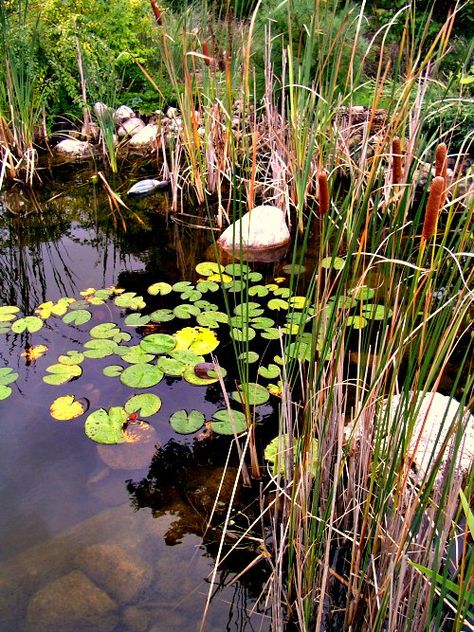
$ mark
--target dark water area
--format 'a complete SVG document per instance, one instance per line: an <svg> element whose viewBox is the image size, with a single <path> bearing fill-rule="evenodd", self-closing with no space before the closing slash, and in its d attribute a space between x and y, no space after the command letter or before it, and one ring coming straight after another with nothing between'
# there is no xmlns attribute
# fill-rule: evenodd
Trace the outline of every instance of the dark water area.
<svg viewBox="0 0 474 632"><path fill-rule="evenodd" d="M177 408L198 409L208 417L225 404L218 384L198 388L179 378L166 377L153 391L163 400L161 410L149 420L156 433L156 448L146 464L119 463L111 467L95 443L84 435L84 420L90 410L123 405L131 389L101 373L112 359L85 359L81 377L59 386L44 384L45 369L56 362L59 355L82 348L91 327L102 322L115 322L132 337L128 345L137 344L144 333L123 324L127 312L110 301L91 307L92 320L83 326L66 325L60 316L49 316L38 333L0 333L0 367L10 367L19 374L11 396L0 402L0 632L84 631L149 632L199 629L208 594L210 603L204 630L269 630L269 622L258 599L267 577L263 563L234 583L232 579L257 556L257 545L244 545L221 566L212 585L211 576L227 508L234 492L234 461L223 483L212 529L206 527L221 480L231 440L225 437L196 441L193 435L176 435L167 420ZM35 186L32 196L18 188L0 192L0 304L19 306L22 315L32 315L39 304L65 297L81 298L81 291L116 286L146 296L146 287L157 281L196 280L195 267L212 241L210 231L194 229L172 222L167 194L161 193L139 200L126 200L129 209L112 209L100 184L92 183L90 167L65 166L42 174L43 184ZM68 422L52 419L49 408L55 398L67 394L87 403L87 413ZM30 345L45 345L48 352L31 362L22 354ZM220 362L231 362L231 342L222 340L219 349ZM122 177L109 182L122 196L131 183ZM244 492L237 490L235 507L250 502ZM272 405L259 406L260 419L272 416ZM240 533L238 520L231 516L237 537Z"/></svg>

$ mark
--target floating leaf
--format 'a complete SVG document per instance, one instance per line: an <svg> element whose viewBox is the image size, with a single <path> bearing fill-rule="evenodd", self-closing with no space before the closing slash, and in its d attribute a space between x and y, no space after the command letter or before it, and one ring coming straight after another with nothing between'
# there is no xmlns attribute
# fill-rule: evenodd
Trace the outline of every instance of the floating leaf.
<svg viewBox="0 0 474 632"><path fill-rule="evenodd" d="M76 350L71 350L58 357L58 362L65 365L78 365L82 363L84 359L84 354Z"/></svg>
<svg viewBox="0 0 474 632"><path fill-rule="evenodd" d="M345 296L338 296L336 297L331 297L329 300L328 305L333 304L339 309L349 309L353 307L353 306L357 304L357 300L353 297Z"/></svg>
<svg viewBox="0 0 474 632"><path fill-rule="evenodd" d="M125 411L129 414L138 413L143 417L148 417L154 415L161 407L162 403L160 398L155 394L149 393L144 394L139 394L131 397L124 405Z"/></svg>
<svg viewBox="0 0 474 632"><path fill-rule="evenodd" d="M173 320L175 316L172 310L164 308L166 309L160 309L156 310L150 314L150 320L157 323L166 322Z"/></svg>
<svg viewBox="0 0 474 632"><path fill-rule="evenodd" d="M277 287L279 288L274 290L274 295L283 298L287 298L291 296L291 292L290 288L286 287Z"/></svg>
<svg viewBox="0 0 474 632"><path fill-rule="evenodd" d="M235 279L230 282L225 283L224 285L225 289L229 292L236 293L242 293L246 286L244 281L243 281L239 279Z"/></svg>
<svg viewBox="0 0 474 632"><path fill-rule="evenodd" d="M210 311L218 311L219 307L215 304L203 299L202 299L195 302L195 306L200 308L199 309L203 312Z"/></svg>
<svg viewBox="0 0 474 632"><path fill-rule="evenodd" d="M0 322L0 334L6 334L10 332L10 323L4 323Z"/></svg>
<svg viewBox="0 0 474 632"><path fill-rule="evenodd" d="M79 295L86 297L92 296L94 295L96 291L95 288L90 287L78 293L81 294Z"/></svg>
<svg viewBox="0 0 474 632"><path fill-rule="evenodd" d="M194 305L188 304L183 304L174 308L173 312L177 318L182 319L188 319L192 316L197 316L200 312L199 308Z"/></svg>
<svg viewBox="0 0 474 632"><path fill-rule="evenodd" d="M88 341L83 345L87 349L84 353L85 357L97 359L106 357L111 355L115 353L119 345L114 341L109 339L96 339Z"/></svg>
<svg viewBox="0 0 474 632"><path fill-rule="evenodd" d="M90 305L88 301L84 299L85 300L76 300L69 305L69 310L75 311L78 310L84 310L88 309Z"/></svg>
<svg viewBox="0 0 474 632"><path fill-rule="evenodd" d="M248 318L241 316L234 316L229 319L229 324L231 327L235 327L240 329L244 329L250 325L250 318Z"/></svg>
<svg viewBox="0 0 474 632"><path fill-rule="evenodd" d="M79 401L75 400L74 395L66 395L57 398L52 403L50 407L50 413L52 417L58 420L70 420L81 416L85 411L84 405Z"/></svg>
<svg viewBox="0 0 474 632"><path fill-rule="evenodd" d="M258 374L263 377L267 379L273 379L277 378L280 374L280 368L275 364L269 364L268 367L260 366L258 370Z"/></svg>
<svg viewBox="0 0 474 632"><path fill-rule="evenodd" d="M161 295L163 296L168 294L172 292L172 287L169 283L163 282L158 282L151 285L146 289L148 293L153 296Z"/></svg>
<svg viewBox="0 0 474 632"><path fill-rule="evenodd" d="M228 323L228 317L226 313L218 311L207 311L199 314L196 319L199 325L211 328L211 329L218 328L220 323Z"/></svg>
<svg viewBox="0 0 474 632"><path fill-rule="evenodd" d="M10 384L14 382L19 378L19 374L9 367L2 367L0 370L0 385L5 386Z"/></svg>
<svg viewBox="0 0 474 632"><path fill-rule="evenodd" d="M252 318L251 324L253 328L258 329L268 329L272 327L275 323L275 321L269 318L265 317L255 317L257 318Z"/></svg>
<svg viewBox="0 0 474 632"><path fill-rule="evenodd" d="M146 315L143 315L139 313L132 313L126 316L124 321L125 325L132 327L139 327L147 325L150 321L150 316Z"/></svg>
<svg viewBox="0 0 474 632"><path fill-rule="evenodd" d="M375 290L367 286L361 286L351 290L350 293L354 298L360 301L368 300L372 299L375 294Z"/></svg>
<svg viewBox="0 0 474 632"><path fill-rule="evenodd" d="M387 310L384 305L376 304L364 304L362 312L363 316L367 319L374 320L383 320L387 317L390 317L392 313L392 310Z"/></svg>
<svg viewBox="0 0 474 632"><path fill-rule="evenodd" d="M249 364L257 362L260 358L260 356L257 352L253 351L247 351L249 352L244 352L240 354L239 353L238 359L246 361Z"/></svg>
<svg viewBox="0 0 474 632"><path fill-rule="evenodd" d="M286 323L282 328L282 332L287 335L295 335L299 333L301 328L297 323Z"/></svg>
<svg viewBox="0 0 474 632"><path fill-rule="evenodd" d="M194 409L189 412L183 409L184 410L179 410L172 414L170 418L170 423L174 431L181 434L190 434L195 432L201 428L205 421L205 417L203 413Z"/></svg>
<svg viewBox="0 0 474 632"><path fill-rule="evenodd" d="M8 386L0 384L0 401L8 398L12 393L12 389Z"/></svg>
<svg viewBox="0 0 474 632"><path fill-rule="evenodd" d="M261 337L270 340L275 340L280 338L281 336L280 330L276 328L269 328L261 332Z"/></svg>
<svg viewBox="0 0 474 632"><path fill-rule="evenodd" d="M188 367L184 370L182 375L185 381L193 385L198 386L205 386L218 382L218 376L211 377L211 376L202 377L196 374L194 367Z"/></svg>
<svg viewBox="0 0 474 632"><path fill-rule="evenodd" d="M92 327L89 333L92 338L102 339L113 338L120 332L120 330L115 323L110 322L106 322Z"/></svg>
<svg viewBox="0 0 474 632"><path fill-rule="evenodd" d="M248 274L250 270L247 264L241 263L231 263L225 266L225 272L233 276L244 276Z"/></svg>
<svg viewBox="0 0 474 632"><path fill-rule="evenodd" d="M289 344L285 350L286 357L292 359L297 359L302 362L307 361L311 361L311 356L312 352L310 343L303 340L299 340Z"/></svg>
<svg viewBox="0 0 474 632"><path fill-rule="evenodd" d="M185 367L193 367L197 364L204 361L204 356L195 353L186 349L177 350L175 349L169 354L172 358L185 365Z"/></svg>
<svg viewBox="0 0 474 632"><path fill-rule="evenodd" d="M363 328L367 326L368 322L365 317L357 316L349 316L346 321L348 326L353 328L354 329L358 330Z"/></svg>
<svg viewBox="0 0 474 632"><path fill-rule="evenodd" d="M289 469L289 463L296 463L302 444L302 439L293 438L293 444L290 448L290 440L288 434L281 434L273 439L266 447L264 451L264 458L274 465L272 471L274 476L278 474L287 477L290 475ZM317 472L317 462L318 442L314 437L311 441L311 448L307 450L305 459L301 459L311 471L313 478Z"/></svg>
<svg viewBox="0 0 474 632"><path fill-rule="evenodd" d="M190 288L181 293L180 298L183 300L187 300L191 302L199 301L202 297L202 293L198 290L191 288Z"/></svg>
<svg viewBox="0 0 474 632"><path fill-rule="evenodd" d="M125 368L120 365L109 365L103 369L103 375L107 377L117 377L121 374L124 369Z"/></svg>
<svg viewBox="0 0 474 632"><path fill-rule="evenodd" d="M181 281L176 283L172 285L172 290L176 292L183 292L194 288L194 285L189 281Z"/></svg>
<svg viewBox="0 0 474 632"><path fill-rule="evenodd" d="M144 301L142 296L137 296L135 292L126 292L113 299L117 307L125 308L133 310L140 310L147 306Z"/></svg>
<svg viewBox="0 0 474 632"><path fill-rule="evenodd" d="M259 384L255 383L244 383L239 386L238 391L234 391L232 394L233 399L241 403L246 403L249 405L260 405L266 403L269 399L269 393L266 388Z"/></svg>
<svg viewBox="0 0 474 632"><path fill-rule="evenodd" d="M122 371L120 375L120 381L126 386L133 388L149 388L159 383L162 379L164 375L163 371L158 366L145 363L131 365Z"/></svg>
<svg viewBox="0 0 474 632"><path fill-rule="evenodd" d="M273 291L278 290L279 286L277 284L273 283L269 283L264 286L271 292L275 292Z"/></svg>
<svg viewBox="0 0 474 632"><path fill-rule="evenodd" d="M174 335L176 342L176 349L179 350L187 349L199 355L204 355L213 351L218 346L219 342L214 332L207 328L201 327L188 327L177 331Z"/></svg>
<svg viewBox="0 0 474 632"><path fill-rule="evenodd" d="M200 280L202 281L198 281L198 283L197 287L200 293L205 293L209 291L212 292L216 292L219 288L219 284L214 281L204 280Z"/></svg>
<svg viewBox="0 0 474 632"><path fill-rule="evenodd" d="M67 312L68 306L67 299L65 300L59 301L56 303L49 301L43 303L39 305L35 312L38 313L41 318L46 319L52 315L63 316Z"/></svg>
<svg viewBox="0 0 474 632"><path fill-rule="evenodd" d="M321 267L327 269L331 268L337 270L342 270L345 265L345 260L340 257L324 257L321 262Z"/></svg>
<svg viewBox="0 0 474 632"><path fill-rule="evenodd" d="M246 275L246 280L249 282L255 283L259 282L263 279L263 275L259 272L250 272L250 273Z"/></svg>
<svg viewBox="0 0 474 632"><path fill-rule="evenodd" d="M79 326L88 322L92 318L92 314L88 311L83 309L78 309L71 311L64 315L62 319L66 324L71 324Z"/></svg>
<svg viewBox="0 0 474 632"><path fill-rule="evenodd" d="M242 412L231 409L220 409L214 413L212 417L214 421L211 422L211 427L212 431L218 434L227 435L239 434L247 429L246 417Z"/></svg>
<svg viewBox="0 0 474 632"><path fill-rule="evenodd" d="M115 444L125 442L125 438L123 434L122 429L128 417L127 413L122 407L112 407L107 411L102 408L95 411L88 415L85 424L85 432L88 437L94 441L101 444Z"/></svg>
<svg viewBox="0 0 474 632"><path fill-rule="evenodd" d="M156 354L149 353L143 349L144 348L139 345L128 347L118 347L116 353L121 356L124 361L130 364L146 363L151 362L154 358Z"/></svg>
<svg viewBox="0 0 474 632"><path fill-rule="evenodd" d="M6 322L14 320L16 318L16 314L21 310L16 306L11 306L5 305L0 307L0 322Z"/></svg>
<svg viewBox="0 0 474 632"><path fill-rule="evenodd" d="M75 364L73 365L68 365L57 363L46 368L46 371L51 374L43 377L43 382L53 385L60 385L66 383L75 378L79 377L82 373L81 367Z"/></svg>
<svg viewBox="0 0 474 632"><path fill-rule="evenodd" d="M248 295L251 296L255 296L264 297L268 295L269 291L268 287L267 287L263 285L254 285L254 286L248 288Z"/></svg>
<svg viewBox="0 0 474 632"><path fill-rule="evenodd" d="M140 346L145 352L157 355L168 353L174 349L176 345L176 341L173 336L166 334L159 333L157 334L151 334L143 338L140 342Z"/></svg>
<svg viewBox="0 0 474 632"><path fill-rule="evenodd" d="M223 274L213 274L208 277L208 281L213 281L219 283L219 282L226 283L230 282L232 281L232 277L226 274L222 273Z"/></svg>
<svg viewBox="0 0 474 632"><path fill-rule="evenodd" d="M267 389L270 393L271 394L276 396L279 397L281 396L283 389L281 380L280 382L279 380L278 384L268 384Z"/></svg>
<svg viewBox="0 0 474 632"><path fill-rule="evenodd" d="M25 351L21 353L21 357L25 357L27 363L33 362L41 357L48 351L48 347L44 345L37 345L33 346L28 346Z"/></svg>
<svg viewBox="0 0 474 632"><path fill-rule="evenodd" d="M253 302L249 301L251 302L247 302L239 304L234 308L234 312L237 316L248 317L256 317L262 315L264 310L261 307L259 303Z"/></svg>
<svg viewBox="0 0 474 632"><path fill-rule="evenodd" d="M307 324L305 323L309 321L310 317L307 313L303 312L291 312L287 314L286 313L286 318L287 322L291 324L302 325Z"/></svg>
<svg viewBox="0 0 474 632"><path fill-rule="evenodd" d="M270 301L268 301L268 308L272 310L287 310L289 305L288 306L288 302L280 298L273 298L275 299L270 299Z"/></svg>
<svg viewBox="0 0 474 632"><path fill-rule="evenodd" d="M293 274L295 275L300 274L306 271L306 269L304 265L295 264L291 263L292 264L287 264L283 266L281 268L284 273L289 275Z"/></svg>
<svg viewBox="0 0 474 632"><path fill-rule="evenodd" d="M34 333L40 330L43 326L43 320L36 316L30 316L16 320L13 324L11 328L13 332L19 334L27 331L31 333Z"/></svg>
<svg viewBox="0 0 474 632"><path fill-rule="evenodd" d="M197 376L204 379L212 379L221 377L224 378L227 374L226 369L220 366L216 367L215 362L203 362L195 365L194 367L194 371Z"/></svg>
<svg viewBox="0 0 474 632"><path fill-rule="evenodd" d="M101 289L96 291L94 297L103 300L106 300L111 297L111 296L114 292L114 289L110 288L106 289ZM124 291L119 289L118 293L122 293Z"/></svg>
<svg viewBox="0 0 474 632"><path fill-rule="evenodd" d="M166 375L175 376L181 376L187 367L185 363L179 361L173 358L169 358L165 356L160 356L157 361L157 365Z"/></svg>
<svg viewBox="0 0 474 632"><path fill-rule="evenodd" d="M306 297L302 296L293 296L288 299L288 304L294 308L294 309L301 310L308 306L309 302L309 301Z"/></svg>
<svg viewBox="0 0 474 632"><path fill-rule="evenodd" d="M231 332L231 336L235 341L239 342L250 341L255 338L256 334L255 330L251 327L247 327L243 329L232 328Z"/></svg>
<svg viewBox="0 0 474 632"><path fill-rule="evenodd" d="M221 270L223 270L223 266L216 262L207 261L198 263L195 267L196 272L200 275L204 277L208 277L213 274L217 273Z"/></svg>

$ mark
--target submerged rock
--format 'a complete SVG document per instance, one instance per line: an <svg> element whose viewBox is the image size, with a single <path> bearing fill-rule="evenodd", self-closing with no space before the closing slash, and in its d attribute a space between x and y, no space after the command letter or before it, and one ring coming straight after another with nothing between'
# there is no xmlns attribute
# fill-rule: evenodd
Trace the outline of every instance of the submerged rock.
<svg viewBox="0 0 474 632"><path fill-rule="evenodd" d="M158 190L163 190L169 187L171 181L167 180L160 181L156 179L146 179L136 183L127 191L127 195L132 197L135 196L143 196L148 195Z"/></svg>
<svg viewBox="0 0 474 632"><path fill-rule="evenodd" d="M32 632L111 632L118 623L117 606L107 593L100 589L85 576L81 571L76 570L42 587L32 598L28 606L26 619L27 629Z"/></svg>
<svg viewBox="0 0 474 632"><path fill-rule="evenodd" d="M76 158L84 158L89 157L93 155L93 147L90 143L86 141L82 141L75 139L64 139L55 146L55 150L58 154Z"/></svg>
<svg viewBox="0 0 474 632"><path fill-rule="evenodd" d="M227 228L218 239L218 243L223 249L230 250L234 249L238 252L241 246L244 250L265 250L279 248L289 243L290 239L290 234L285 221L285 213L278 207L267 205L261 205L244 214L242 218Z"/></svg>

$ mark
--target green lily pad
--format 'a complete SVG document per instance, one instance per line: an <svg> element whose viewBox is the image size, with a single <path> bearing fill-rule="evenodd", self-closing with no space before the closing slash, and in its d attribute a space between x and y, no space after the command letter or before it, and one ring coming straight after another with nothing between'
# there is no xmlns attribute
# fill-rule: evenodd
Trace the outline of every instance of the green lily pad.
<svg viewBox="0 0 474 632"><path fill-rule="evenodd" d="M202 298L202 294L199 290L191 288L188 289L181 293L180 298L183 300L187 300L191 302L194 302L199 300Z"/></svg>
<svg viewBox="0 0 474 632"><path fill-rule="evenodd" d="M324 257L321 262L321 267L326 269L330 269L341 270L345 267L345 260L340 257Z"/></svg>
<svg viewBox="0 0 474 632"><path fill-rule="evenodd" d="M65 365L78 365L82 363L84 359L84 354L76 350L71 350L58 357L58 362Z"/></svg>
<svg viewBox="0 0 474 632"><path fill-rule="evenodd" d="M67 324L79 326L84 324L88 322L92 318L92 314L88 311L83 309L79 309L70 311L63 316L62 320Z"/></svg>
<svg viewBox="0 0 474 632"><path fill-rule="evenodd" d="M133 388L149 388L159 383L162 379L164 375L163 371L158 366L145 363L131 365L122 371L120 375L121 384Z"/></svg>
<svg viewBox="0 0 474 632"><path fill-rule="evenodd" d="M235 293L239 293L243 292L246 286L245 282L239 279L235 279L224 283L224 288L229 292Z"/></svg>
<svg viewBox="0 0 474 632"><path fill-rule="evenodd" d="M154 358L156 354L148 353L139 345L128 347L118 347L116 353L126 362L130 364L134 364L145 363L151 362Z"/></svg>
<svg viewBox="0 0 474 632"><path fill-rule="evenodd" d="M194 409L189 412L183 409L177 411L170 416L170 423L174 431L180 434L190 434L194 433L201 428L205 421L205 417L203 413Z"/></svg>
<svg viewBox="0 0 474 632"><path fill-rule="evenodd" d="M348 326L353 328L354 329L358 330L363 328L367 326L368 322L366 318L359 316L349 316L346 321Z"/></svg>
<svg viewBox="0 0 474 632"><path fill-rule="evenodd" d="M274 295L283 299L289 298L291 296L291 292L290 288L286 287L279 287L273 291Z"/></svg>
<svg viewBox="0 0 474 632"><path fill-rule="evenodd" d="M232 328L231 332L231 337L237 342L247 342L252 340L255 338L256 334L255 330L251 327L247 327L243 329Z"/></svg>
<svg viewBox="0 0 474 632"><path fill-rule="evenodd" d="M206 281L201 281L197 284L197 288L201 293L212 292L216 292L219 288L219 284L214 281L204 280Z"/></svg>
<svg viewBox="0 0 474 632"><path fill-rule="evenodd" d="M165 309L160 309L156 310L149 315L151 321L158 323L164 322L168 322L174 319L175 315L171 309L163 308Z"/></svg>
<svg viewBox="0 0 474 632"><path fill-rule="evenodd" d="M275 364L269 364L268 367L260 366L258 370L258 374L263 377L267 379L274 379L280 376L280 368Z"/></svg>
<svg viewBox="0 0 474 632"><path fill-rule="evenodd" d="M255 285L248 288L248 295L250 296L254 296L263 297L267 296L269 292L269 290L266 286L262 285Z"/></svg>
<svg viewBox="0 0 474 632"><path fill-rule="evenodd" d="M367 286L361 286L351 290L350 293L354 298L360 301L371 300L375 294L375 290Z"/></svg>
<svg viewBox="0 0 474 632"><path fill-rule="evenodd" d="M53 385L59 385L64 384L75 378L79 377L82 373L81 367L76 364L69 365L57 363L46 368L46 371L51 374L43 377L43 382Z"/></svg>
<svg viewBox="0 0 474 632"><path fill-rule="evenodd" d="M219 309L217 304L213 303L210 302L204 299L200 299L202 300L199 300L194 303L197 308L198 306L201 311L201 312L214 311L218 311Z"/></svg>
<svg viewBox="0 0 474 632"><path fill-rule="evenodd" d="M234 391L231 396L232 398L240 403L245 403L244 399L248 399L247 403L250 405L261 405L265 403L269 400L269 393L267 389L261 385L256 383L246 383L239 386L238 391Z"/></svg>
<svg viewBox="0 0 474 632"><path fill-rule="evenodd" d="M16 314L21 310L16 306L2 305L4 306L0 306L0 322L6 322L14 320L16 318Z"/></svg>
<svg viewBox="0 0 474 632"><path fill-rule="evenodd" d="M165 282L158 282L151 285L146 289L148 293L153 296L161 295L163 296L169 294L172 290L172 286Z"/></svg>
<svg viewBox="0 0 474 632"><path fill-rule="evenodd" d="M246 275L246 279L248 282L257 283L259 282L263 279L263 275L259 272L257 272L253 271Z"/></svg>
<svg viewBox="0 0 474 632"><path fill-rule="evenodd" d="M232 276L244 276L248 274L250 270L247 264L241 263L231 263L225 266L225 272Z"/></svg>
<svg viewBox="0 0 474 632"><path fill-rule="evenodd" d="M262 315L264 311L259 303L250 301L244 303L238 304L234 309L234 314L237 316L252 318L253 317L257 317Z"/></svg>
<svg viewBox="0 0 474 632"><path fill-rule="evenodd" d="M208 311L199 313L196 319L199 325L213 329L218 328L221 323L228 323L228 316L226 313L218 311Z"/></svg>
<svg viewBox="0 0 474 632"><path fill-rule="evenodd" d="M34 333L40 330L43 326L43 320L36 316L29 316L17 320L12 324L11 328L13 332L19 334L27 331L31 333Z"/></svg>
<svg viewBox="0 0 474 632"><path fill-rule="evenodd" d="M214 421L211 422L211 427L212 431L218 434L227 435L239 434L247 429L246 417L242 412L230 409L220 409L214 413L212 417Z"/></svg>
<svg viewBox="0 0 474 632"><path fill-rule="evenodd" d="M151 320L149 315L143 315L139 313L131 313L126 317L124 321L125 325L132 327L137 327L146 326Z"/></svg>
<svg viewBox="0 0 474 632"><path fill-rule="evenodd" d="M132 310L140 310L146 307L146 304L142 296L138 296L135 292L126 292L113 299L117 307L124 308Z"/></svg>
<svg viewBox="0 0 474 632"><path fill-rule="evenodd" d="M289 463L296 463L301 444L302 439L293 439L293 445L290 450L290 440L288 434L281 434L273 439L266 447L264 451L264 458L273 464L272 472L275 477L278 474L287 477L290 475L289 468ZM317 457L318 445L317 441L314 437L311 443L311 447L305 461L311 469L313 478L317 473Z"/></svg>
<svg viewBox="0 0 474 632"><path fill-rule="evenodd" d="M176 292L183 292L194 288L194 285L189 281L183 281L175 283L172 287L172 290Z"/></svg>
<svg viewBox="0 0 474 632"><path fill-rule="evenodd" d="M207 386L214 383L218 382L218 377L216 376L213 377L208 375L209 376L202 377L196 374L194 367L188 367L183 371L182 376L186 382L195 386Z"/></svg>
<svg viewBox="0 0 474 632"><path fill-rule="evenodd" d="M189 350L185 349L181 349L177 350L171 351L169 355L174 359L183 364L187 367L193 367L199 363L204 362L204 356L195 353Z"/></svg>
<svg viewBox="0 0 474 632"><path fill-rule="evenodd" d="M101 339L113 338L120 333L120 330L115 323L110 322L106 322L92 327L89 333L92 338Z"/></svg>
<svg viewBox="0 0 474 632"><path fill-rule="evenodd" d="M236 328L240 329L244 329L250 325L250 318L246 318L241 316L232 316L229 320L229 325Z"/></svg>
<svg viewBox="0 0 474 632"><path fill-rule="evenodd" d="M100 358L104 358L111 355L115 353L119 345L115 341L108 339L92 339L94 340L87 341L84 345L87 351L84 351L84 355L89 358L99 359Z"/></svg>
<svg viewBox="0 0 474 632"><path fill-rule="evenodd" d="M289 306L288 302L280 298L273 298L275 299L270 299L268 302L268 308L272 310L287 310Z"/></svg>
<svg viewBox="0 0 474 632"><path fill-rule="evenodd" d="M349 309L353 307L353 306L357 304L357 300L353 297L345 296L338 296L336 297L331 297L328 302L328 305L334 304L338 309Z"/></svg>
<svg viewBox="0 0 474 632"><path fill-rule="evenodd" d="M292 359L297 359L301 362L307 361L311 361L311 344L303 340L292 342L286 347L285 351L287 358Z"/></svg>
<svg viewBox="0 0 474 632"><path fill-rule="evenodd" d="M198 263L195 267L196 272L201 276L206 277L210 276L213 274L219 273L220 270L224 270L223 266L216 262L207 261Z"/></svg>
<svg viewBox="0 0 474 632"><path fill-rule="evenodd" d="M251 325L251 326L256 329L268 329L272 328L275 323L275 321L267 317L263 317L259 316L260 317L252 318Z"/></svg>
<svg viewBox="0 0 474 632"><path fill-rule="evenodd" d="M10 323L1 323L0 321L0 334L6 334L10 332L11 331L10 327Z"/></svg>
<svg viewBox="0 0 474 632"><path fill-rule="evenodd" d="M107 377L117 377L121 374L124 369L124 367L120 365L109 365L103 369L103 375Z"/></svg>
<svg viewBox="0 0 474 632"><path fill-rule="evenodd" d="M92 412L88 416L85 423L85 432L88 437L96 443L105 444L116 444L125 442L123 427L127 420L128 416L126 411L120 407L111 407L108 411L102 408Z"/></svg>
<svg viewBox="0 0 474 632"><path fill-rule="evenodd" d="M176 341L174 337L168 334L157 333L146 336L140 341L140 347L147 353L158 355L168 353L174 349L176 345Z"/></svg>
<svg viewBox="0 0 474 632"><path fill-rule="evenodd" d="M376 304L364 304L362 311L362 315L367 319L372 320L383 320L387 317L390 317L393 311L389 309L387 310L384 305Z"/></svg>
<svg viewBox="0 0 474 632"><path fill-rule="evenodd" d="M307 297L301 296L293 296L288 298L288 303L293 309L300 310L305 309L309 304L309 300Z"/></svg>
<svg viewBox="0 0 474 632"><path fill-rule="evenodd" d="M5 386L15 382L19 378L19 374L9 367L2 367L0 370L0 385Z"/></svg>
<svg viewBox="0 0 474 632"><path fill-rule="evenodd" d="M204 355L213 351L218 346L219 342L215 333L210 329L203 327L186 327L176 332L174 335L176 342L176 350L182 350L187 349L199 355Z"/></svg>
<svg viewBox="0 0 474 632"><path fill-rule="evenodd" d="M164 356L160 356L157 361L157 365L166 375L175 376L181 376L187 367L185 363L181 362L178 360Z"/></svg>
<svg viewBox="0 0 474 632"><path fill-rule="evenodd" d="M200 309L194 305L190 304L182 304L174 308L173 312L177 318L182 319L188 319L192 317L192 316L196 316L200 313Z"/></svg>
<svg viewBox="0 0 474 632"><path fill-rule="evenodd" d="M249 364L257 362L260 358L260 356L257 352L253 351L249 351L247 352L243 352L239 354L238 358L239 360L243 360Z"/></svg>
<svg viewBox="0 0 474 632"><path fill-rule="evenodd" d="M270 340L276 340L280 338L281 334L279 329L271 327L261 332L261 337Z"/></svg>
<svg viewBox="0 0 474 632"><path fill-rule="evenodd" d="M71 420L80 416L85 412L85 407L80 401L76 400L73 395L66 395L57 398L53 401L50 407L50 414L55 419L63 421Z"/></svg>
<svg viewBox="0 0 474 632"><path fill-rule="evenodd" d="M160 410L162 403L160 398L156 394L150 393L140 394L131 397L124 405L125 410L128 414L139 413L141 417L150 417Z"/></svg>
<svg viewBox="0 0 474 632"><path fill-rule="evenodd" d="M0 384L0 401L6 399L12 394L12 390L9 386Z"/></svg>
<svg viewBox="0 0 474 632"><path fill-rule="evenodd" d="M110 298L114 292L115 291L111 288L104 288L96 291L94 296L99 299L104 300L104 301Z"/></svg>

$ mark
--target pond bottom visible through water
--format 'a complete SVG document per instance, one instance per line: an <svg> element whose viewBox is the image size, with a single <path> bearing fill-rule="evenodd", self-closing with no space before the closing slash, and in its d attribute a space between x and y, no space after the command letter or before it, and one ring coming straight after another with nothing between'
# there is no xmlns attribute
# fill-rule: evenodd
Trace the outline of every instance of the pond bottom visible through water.
<svg viewBox="0 0 474 632"><path fill-rule="evenodd" d="M212 598L203 630L267 630L271 626L256 602L265 582L265 568L261 565L235 582L231 581L257 554L251 551L236 555L220 569L214 587L210 582L220 531L211 531L203 538L223 472L222 466L230 441L217 439L211 447L174 433L167 422L171 413L178 407L197 408L209 416L221 399L219 387L198 388L177 379L166 379L160 387L162 406L156 426L158 442L162 447L155 471L150 463L137 470L126 464L116 470L104 464L97 446L85 437L83 418L62 422L52 419L49 408L55 396L72 393L92 409L122 396L119 388L99 372L56 388L41 381L45 371L59 356L83 343L80 327L67 328L57 316L50 317L38 334L3 332L0 338L0 363L20 373L10 398L0 401L1 428L0 527L2 538L0 554L0 632L165 632L178 629L199 630L210 588ZM111 216L106 198L76 173L73 185L58 184L41 192L42 213L27 208L28 200L19 193L2 194L0 219L1 303L18 306L24 315L33 314L38 304L66 296L81 298L80 291L117 285L137 292L160 279L173 283L190 277L210 240L210 235L178 228L167 219L167 198L163 193L134 203L130 208L142 218L145 226L128 215L126 232ZM95 308L93 323L120 317L119 310L100 305ZM31 361L23 353L32 344L48 347L44 355ZM187 462L187 467L167 468L167 454ZM231 492L221 498L219 521L223 519ZM166 491L157 488L156 475L167 477ZM95 361L100 370L108 363Z"/></svg>

